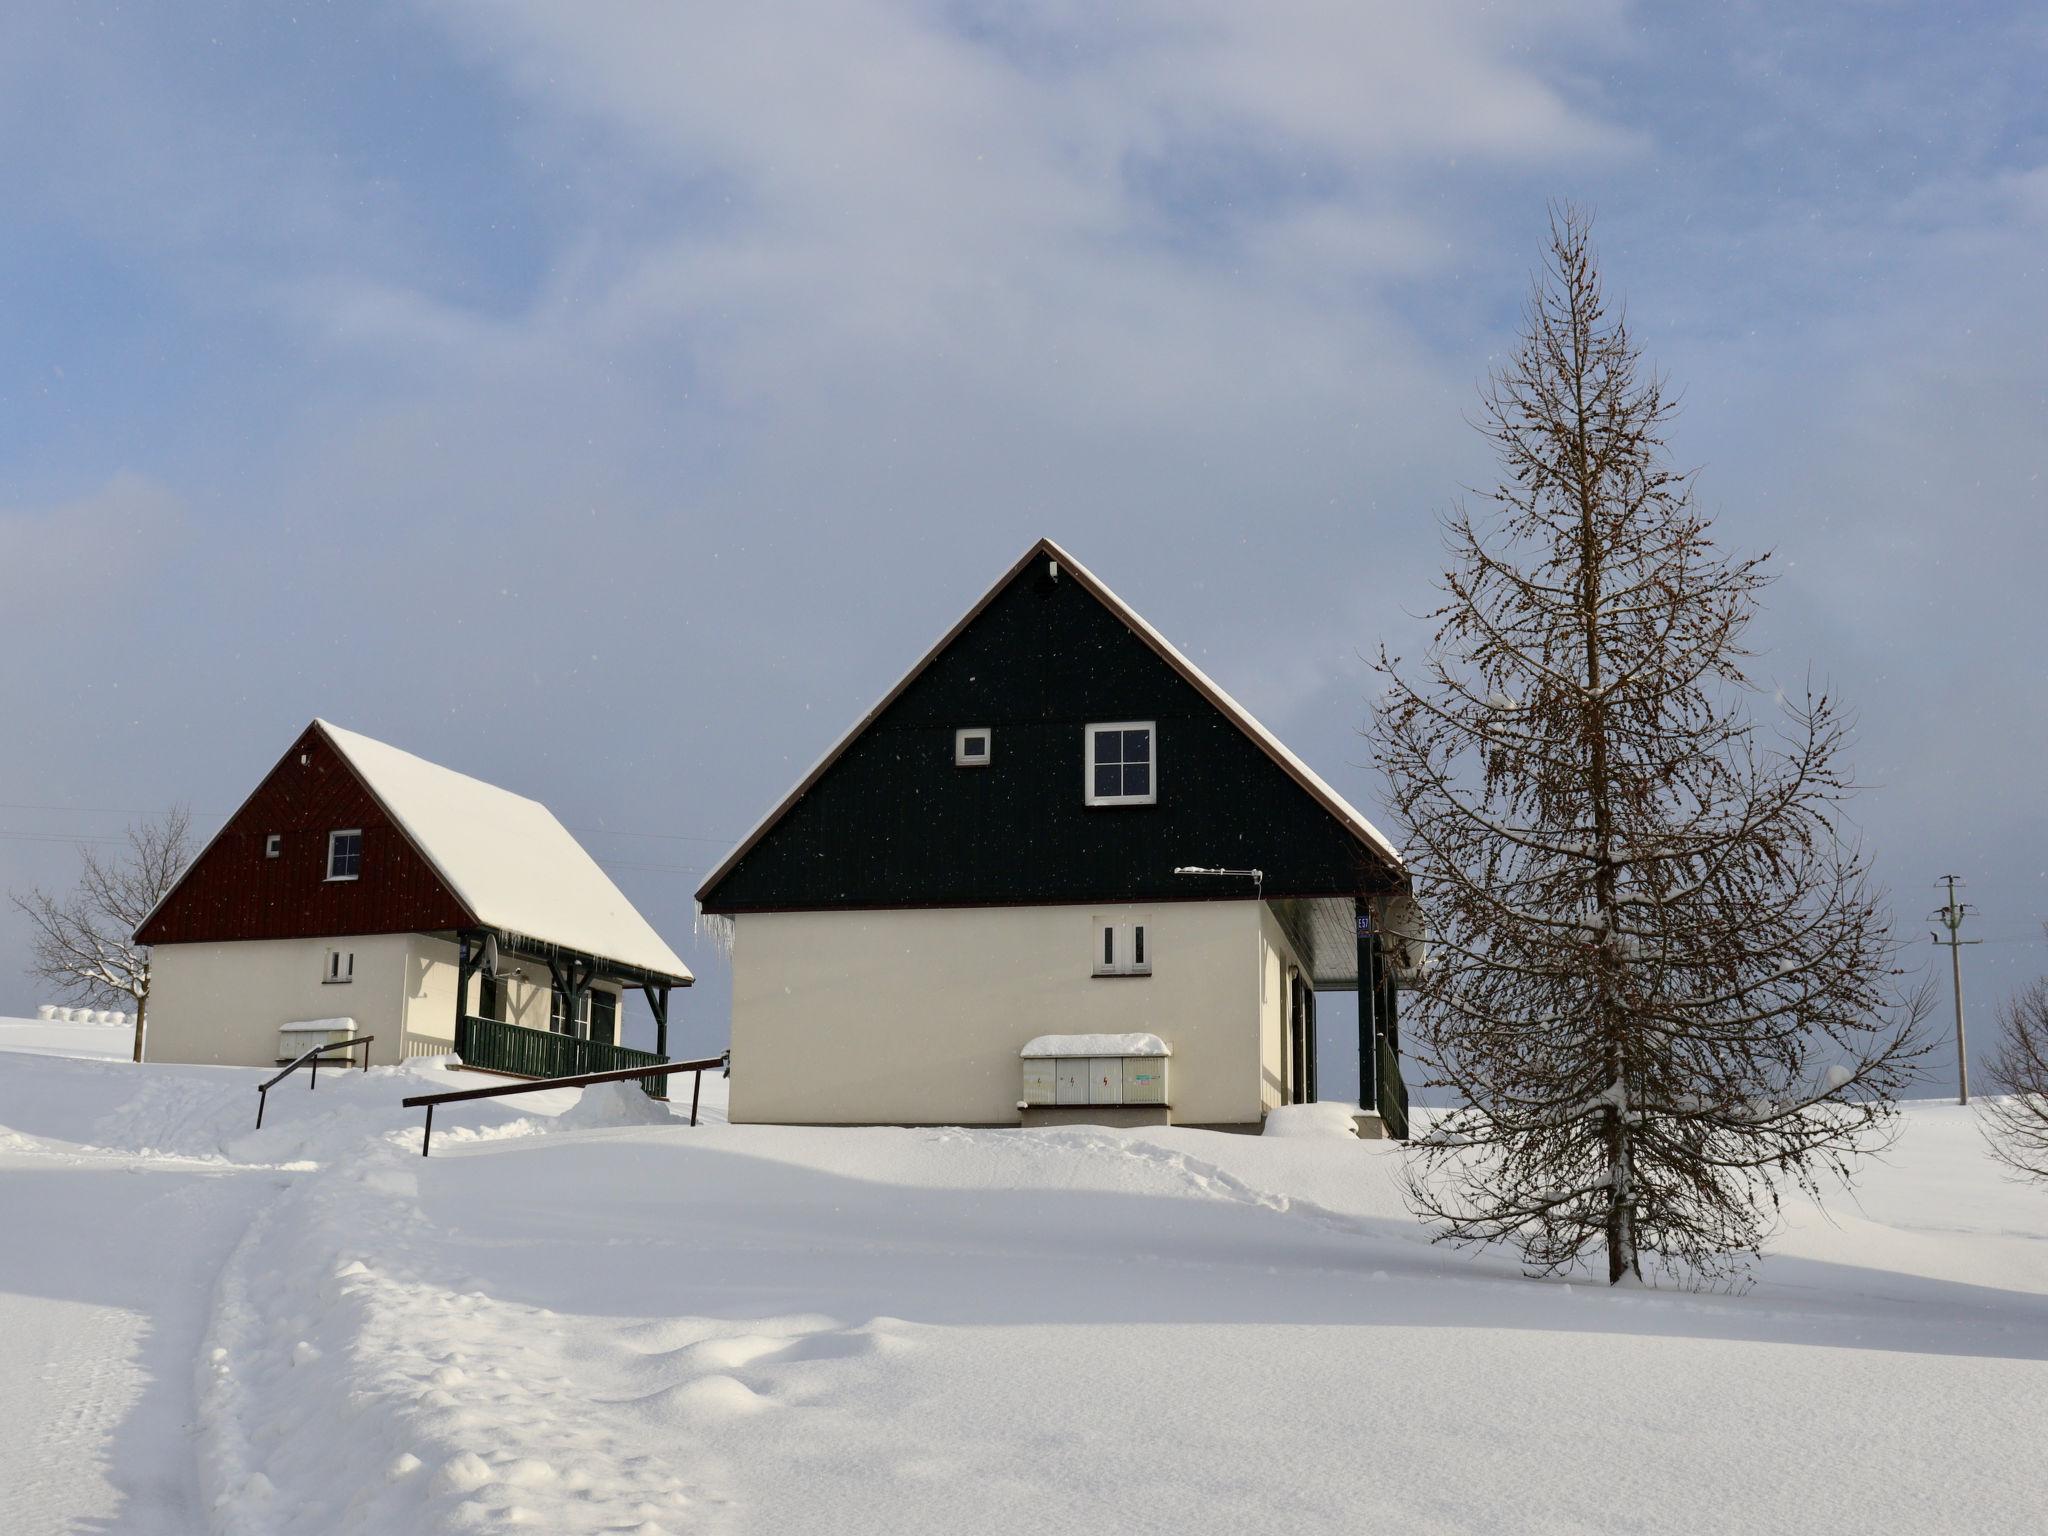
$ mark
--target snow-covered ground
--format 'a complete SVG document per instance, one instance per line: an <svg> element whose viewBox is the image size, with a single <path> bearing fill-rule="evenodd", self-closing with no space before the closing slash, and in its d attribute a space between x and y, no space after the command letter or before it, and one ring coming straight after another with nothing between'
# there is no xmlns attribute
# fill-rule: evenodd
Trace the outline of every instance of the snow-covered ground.
<svg viewBox="0 0 2048 1536"><path fill-rule="evenodd" d="M288 1083L254 1133L254 1073L0 1053L0 1531L290 1533L469 1531L1547 1531L2038 1530L2048 1499L2048 1194L2000 1181L1965 1110L1914 1105L1905 1137L1829 1220L1801 1207L1746 1295L1704 1296L1522 1280L1507 1262L1435 1249L1399 1204L1397 1148L1332 1135L1312 1111L1265 1139L1178 1130L831 1130L725 1126L716 1080L694 1131L634 1094L553 1092L442 1110L428 1161L402 1094L461 1081L435 1066L324 1074L317 1094Z"/></svg>

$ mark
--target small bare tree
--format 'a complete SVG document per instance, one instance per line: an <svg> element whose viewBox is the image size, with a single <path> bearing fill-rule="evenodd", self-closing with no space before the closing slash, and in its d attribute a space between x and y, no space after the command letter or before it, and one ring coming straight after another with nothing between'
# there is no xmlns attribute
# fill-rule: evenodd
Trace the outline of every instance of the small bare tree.
<svg viewBox="0 0 2048 1536"><path fill-rule="evenodd" d="M2048 979L2037 980L2005 1004L2000 1011L2001 1039L1986 1068L1995 1097L1980 1099L1978 1106L1992 1154L2020 1177L2048 1182Z"/></svg>
<svg viewBox="0 0 2048 1536"><path fill-rule="evenodd" d="M182 805L128 829L123 846L110 856L88 845L81 845L82 874L77 888L62 900L34 887L26 894L10 893L10 901L31 923L34 936L29 972L69 1002L134 1009L134 1061L142 1061L145 1017L150 984L150 952L133 940L137 926L179 879L192 857L189 813Z"/></svg>
<svg viewBox="0 0 2048 1536"><path fill-rule="evenodd" d="M1904 993L1883 900L1838 824L1848 726L1825 694L1784 703L1776 730L1760 730L1748 711L1743 635L1765 581L1764 559L1724 557L1664 446L1675 404L1603 297L1585 214L1555 209L1546 268L1535 283L1519 345L1485 389L1480 419L1505 471L1483 523L1460 504L1444 519L1449 558L1435 642L1414 685L1383 652L1386 688L1372 727L1431 928L1433 966L1416 989L1409 1033L1429 1085L1457 1103L1412 1147L1410 1199L1451 1241L1514 1243L1533 1273L1566 1270L1604 1248L1609 1282L1641 1274L1645 1254L1674 1274L1704 1281L1732 1274L1770 1231L1786 1181L1817 1195L1823 1173L1847 1180L1851 1153L1882 1139L1897 1091L1909 1080L1925 998Z"/></svg>

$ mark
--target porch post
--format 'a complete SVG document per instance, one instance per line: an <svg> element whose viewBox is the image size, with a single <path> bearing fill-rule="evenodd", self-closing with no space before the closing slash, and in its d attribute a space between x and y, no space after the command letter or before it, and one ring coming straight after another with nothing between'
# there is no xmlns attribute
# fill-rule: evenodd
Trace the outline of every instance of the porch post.
<svg viewBox="0 0 2048 1536"><path fill-rule="evenodd" d="M460 1042L462 1021L468 1013L469 985L481 964L481 945L472 946L472 935L466 931L458 935L459 952L455 1026L451 1039Z"/></svg>
<svg viewBox="0 0 2048 1536"><path fill-rule="evenodd" d="M1359 1091L1358 1102L1362 1110L1378 1113L1377 1039L1380 993L1377 942L1368 901L1362 897L1355 899L1358 988Z"/></svg>
<svg viewBox="0 0 2048 1536"><path fill-rule="evenodd" d="M1316 1012L1317 993L1311 985L1306 992L1306 1058L1307 1068L1306 1097L1308 1103L1319 1102L1318 1089L1317 1031Z"/></svg>
<svg viewBox="0 0 2048 1536"><path fill-rule="evenodd" d="M668 1059L668 1006L670 994L670 984L643 983L643 993L648 1002L656 1023L656 1054L664 1060Z"/></svg>

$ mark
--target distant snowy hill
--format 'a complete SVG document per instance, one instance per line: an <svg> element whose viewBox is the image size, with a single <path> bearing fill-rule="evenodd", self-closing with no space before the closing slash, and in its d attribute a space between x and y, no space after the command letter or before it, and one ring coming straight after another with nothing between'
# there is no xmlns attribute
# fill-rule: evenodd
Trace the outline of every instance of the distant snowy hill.
<svg viewBox="0 0 2048 1536"><path fill-rule="evenodd" d="M0 1017L0 1050L127 1060L132 1056L133 1036L132 1023L106 1024Z"/></svg>
<svg viewBox="0 0 2048 1536"><path fill-rule="evenodd" d="M0 1054L0 1522L0 1530L261 1533L536 1531L997 1532L2034 1531L2048 1494L2038 1430L2048 1409L2048 1196L1999 1179L1965 1110L1916 1104L1899 1145L1827 1219L1800 1205L1748 1294L1707 1296L1522 1280L1503 1259L1437 1249L1400 1205L1398 1147L1315 1133L1257 1138L1178 1130L831 1130L724 1125L722 1081L706 1079L707 1123L694 1130L643 1102L560 1091L444 1109L427 1161L403 1094L461 1082L436 1064L324 1075L316 1092L285 1084L255 1133L253 1071Z"/></svg>

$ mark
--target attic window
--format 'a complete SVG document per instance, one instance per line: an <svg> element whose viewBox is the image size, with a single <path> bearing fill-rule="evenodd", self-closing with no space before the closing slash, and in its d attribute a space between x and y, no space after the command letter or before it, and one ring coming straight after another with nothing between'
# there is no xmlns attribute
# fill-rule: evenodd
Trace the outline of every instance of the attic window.
<svg viewBox="0 0 2048 1536"><path fill-rule="evenodd" d="M955 762L957 766L979 767L988 765L991 759L992 745L992 731L988 728L964 728L956 732L955 743Z"/></svg>
<svg viewBox="0 0 2048 1536"><path fill-rule="evenodd" d="M264 847L264 858L269 859L279 858L281 851L281 834L272 833L266 836Z"/></svg>
<svg viewBox="0 0 2048 1536"><path fill-rule="evenodd" d="M1085 727L1085 803L1090 806L1148 805L1157 803L1156 722L1146 721L1091 724Z"/></svg>
<svg viewBox="0 0 2048 1536"><path fill-rule="evenodd" d="M330 831L328 846L328 865L326 879L330 881L354 881L360 875L362 833L360 829Z"/></svg>

